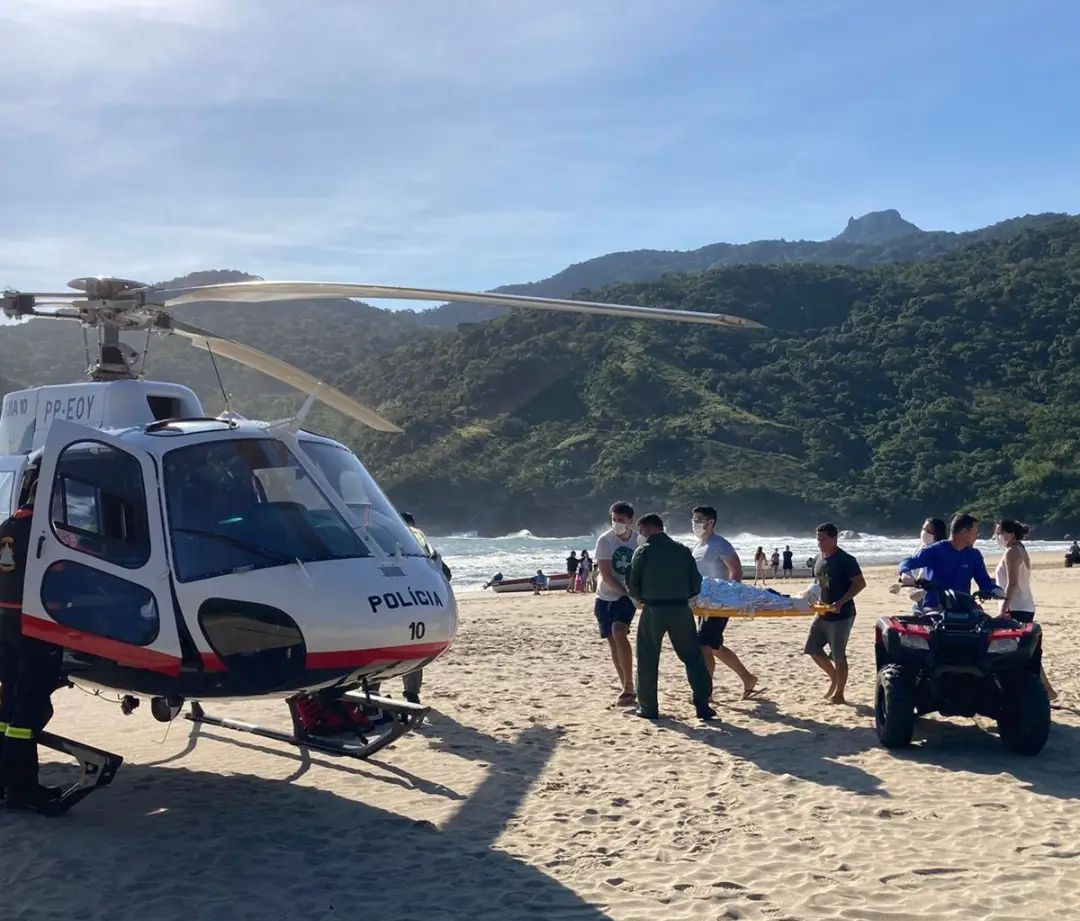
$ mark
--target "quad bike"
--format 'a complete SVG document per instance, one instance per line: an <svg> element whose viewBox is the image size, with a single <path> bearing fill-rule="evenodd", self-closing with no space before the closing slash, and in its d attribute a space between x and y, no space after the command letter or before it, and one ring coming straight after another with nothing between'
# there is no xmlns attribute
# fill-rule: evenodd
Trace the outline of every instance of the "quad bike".
<svg viewBox="0 0 1080 921"><path fill-rule="evenodd" d="M1029 755L1039 754L1048 739L1051 723L1049 698L1040 678L1042 642L1040 625L988 616L976 602L977 596L944 589L938 608L914 614L880 618L875 629L875 654L877 669L875 701L876 732L883 746L893 749L910 745L916 716L936 711L946 716L985 716L996 720L1003 745L1014 753ZM921 580L918 587L937 590L935 583Z"/></svg>

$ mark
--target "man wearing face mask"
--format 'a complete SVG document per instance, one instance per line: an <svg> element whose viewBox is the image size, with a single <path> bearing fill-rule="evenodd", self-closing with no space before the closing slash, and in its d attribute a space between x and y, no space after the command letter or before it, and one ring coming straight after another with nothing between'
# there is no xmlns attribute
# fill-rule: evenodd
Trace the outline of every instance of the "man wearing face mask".
<svg viewBox="0 0 1080 921"><path fill-rule="evenodd" d="M738 582L742 582L742 566L736 551L726 539L715 533L717 517L716 509L710 506L697 506L692 511L692 530L699 541L692 551L699 572L703 577ZM713 677L717 659L736 674L743 684L743 700L754 696L758 678L745 667L735 652L725 645L724 633L729 620L725 616L700 618L698 636L707 670Z"/></svg>
<svg viewBox="0 0 1080 921"><path fill-rule="evenodd" d="M973 578L980 590L987 594L994 593L996 597L1002 597L1003 593L988 573L981 552L973 547L979 536L979 520L968 514L955 516L950 526L950 538L924 547L899 565L900 580L911 579L915 570L925 570L926 578L936 583L939 589L970 593ZM928 590L922 606L926 608L934 608L940 604L939 590Z"/></svg>
<svg viewBox="0 0 1080 921"><path fill-rule="evenodd" d="M623 688L616 705L630 707L636 704L634 685L632 652L629 640L629 629L636 611L634 603L628 596L626 586L634 551L638 545L638 535L633 529L634 509L628 502L616 502L610 508L611 528L598 538L593 557L600 572L594 609L601 637L608 641L612 660Z"/></svg>

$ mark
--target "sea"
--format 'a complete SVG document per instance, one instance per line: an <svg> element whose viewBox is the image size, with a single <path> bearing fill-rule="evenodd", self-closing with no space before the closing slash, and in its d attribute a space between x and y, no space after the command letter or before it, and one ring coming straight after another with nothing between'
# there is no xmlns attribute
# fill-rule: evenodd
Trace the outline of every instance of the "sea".
<svg viewBox="0 0 1080 921"><path fill-rule="evenodd" d="M506 578L530 577L539 568L550 574L565 572L565 559L573 549L579 553L586 548L592 556L600 529L593 533L566 537L542 536L525 529L499 537L478 537L475 531L429 538L432 545L442 554L453 573L452 583L456 592L480 589L498 571ZM792 548L795 567L805 567L808 558L818 553L814 535L737 533L724 535L739 553L745 570L753 571L753 557L759 545L770 555L775 547L782 553L787 544ZM918 537L900 538L854 532L841 536L840 545L865 565L898 563L919 547ZM1031 552L1055 551L1064 554L1072 542L1027 540L1025 544ZM976 545L986 555L988 568L993 570L1001 551L995 541L985 540ZM696 544L696 539L688 529L685 533L671 532L672 537L690 546Z"/></svg>

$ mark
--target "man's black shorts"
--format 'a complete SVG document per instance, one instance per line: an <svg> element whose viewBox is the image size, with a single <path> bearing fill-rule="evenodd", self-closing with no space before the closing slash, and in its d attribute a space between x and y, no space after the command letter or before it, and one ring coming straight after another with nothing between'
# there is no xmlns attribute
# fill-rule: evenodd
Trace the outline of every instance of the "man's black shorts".
<svg viewBox="0 0 1080 921"><path fill-rule="evenodd" d="M710 617L701 619L701 624L698 631L698 638L699 644L717 650L724 646L724 634L729 618L725 617Z"/></svg>
<svg viewBox="0 0 1080 921"><path fill-rule="evenodd" d="M598 624L601 638L609 639L612 635L612 624L617 622L630 625L636 612L636 608L632 600L628 596L624 596L615 601L607 601L597 598L594 605L594 611Z"/></svg>

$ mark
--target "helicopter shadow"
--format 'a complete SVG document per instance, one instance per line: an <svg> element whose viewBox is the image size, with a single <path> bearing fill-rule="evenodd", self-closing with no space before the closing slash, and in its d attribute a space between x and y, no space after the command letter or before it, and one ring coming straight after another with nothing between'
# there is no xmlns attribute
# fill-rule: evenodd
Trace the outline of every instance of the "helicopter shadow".
<svg viewBox="0 0 1080 921"><path fill-rule="evenodd" d="M753 709L743 711L764 722L787 725L790 729L763 735L725 721L716 724L695 726L678 722L661 721L661 726L752 763L762 770L775 775L789 775L818 785L838 787L860 795L889 797L880 778L861 767L836 759L861 753L879 743L872 727L845 727L784 713L768 698L757 698ZM860 714L859 704L854 710Z"/></svg>
<svg viewBox="0 0 1080 921"><path fill-rule="evenodd" d="M958 722L952 719L920 718L915 723L915 743L911 748L893 750L891 754L899 759L960 771L993 776L1008 775L1023 784L1024 788L1035 794L1064 799L1080 798L1080 777L1075 769L1080 756L1080 727L1054 721L1046 746L1040 754L1033 756L1018 755L1008 751L995 733L971 721Z"/></svg>
<svg viewBox="0 0 1080 921"><path fill-rule="evenodd" d="M126 764L118 784L88 800L62 820L48 820L29 814L6 815L8 834L20 847L6 849L4 903L34 907L28 918L131 919L219 919L262 921L302 918L312 921L353 917L439 921L452 918L511 919L553 918L604 921L608 916L536 868L478 841L475 829L453 821L443 829L320 789L243 774L224 775L183 767L159 768ZM492 790L482 784L475 797L478 809L496 809L504 804L490 802Z"/></svg>

